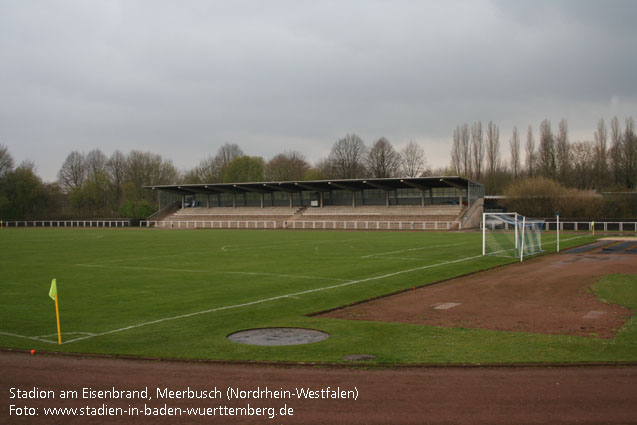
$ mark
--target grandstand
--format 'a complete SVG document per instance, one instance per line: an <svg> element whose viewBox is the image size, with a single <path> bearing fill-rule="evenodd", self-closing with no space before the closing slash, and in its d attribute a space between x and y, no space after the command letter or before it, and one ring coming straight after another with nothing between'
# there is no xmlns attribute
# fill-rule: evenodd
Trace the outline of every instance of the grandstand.
<svg viewBox="0 0 637 425"><path fill-rule="evenodd" d="M141 225L167 228L259 228L409 230L442 229L447 230L477 227L481 216L484 194L483 185L460 177L423 177L418 178L358 179L281 182L263 182L212 184L144 186L158 192L159 199L164 208Z"/></svg>

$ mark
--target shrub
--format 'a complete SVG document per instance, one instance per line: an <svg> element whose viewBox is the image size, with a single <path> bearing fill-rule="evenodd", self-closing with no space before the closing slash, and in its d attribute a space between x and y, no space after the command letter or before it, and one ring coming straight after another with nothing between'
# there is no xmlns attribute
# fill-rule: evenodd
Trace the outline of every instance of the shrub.
<svg viewBox="0 0 637 425"><path fill-rule="evenodd" d="M536 217L552 217L558 210L561 217L576 218L601 218L604 213L604 203L601 196L591 191L567 188L548 178L538 177L514 182L504 189L505 198L503 203L509 211L514 211L527 216Z"/></svg>

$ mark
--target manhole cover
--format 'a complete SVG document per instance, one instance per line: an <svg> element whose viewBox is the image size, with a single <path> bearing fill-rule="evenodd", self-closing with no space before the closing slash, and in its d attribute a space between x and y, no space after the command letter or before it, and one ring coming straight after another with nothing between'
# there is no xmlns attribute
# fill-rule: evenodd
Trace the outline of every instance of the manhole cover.
<svg viewBox="0 0 637 425"><path fill-rule="evenodd" d="M239 343L252 345L269 346L298 345L311 343L321 341L329 338L329 334L318 330L298 328L262 328L260 329L253 329L236 332L227 336L228 340Z"/></svg>

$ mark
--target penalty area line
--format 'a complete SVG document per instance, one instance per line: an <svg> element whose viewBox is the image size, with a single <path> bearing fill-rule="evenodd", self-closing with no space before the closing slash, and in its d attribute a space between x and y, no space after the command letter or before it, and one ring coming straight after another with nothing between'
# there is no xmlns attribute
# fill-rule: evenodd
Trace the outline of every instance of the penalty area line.
<svg viewBox="0 0 637 425"><path fill-rule="evenodd" d="M356 284L383 279L399 275L427 269L471 260L481 258L483 255L479 255L422 266L358 280L350 281L334 285L286 294L253 301L239 304L223 306L191 313L173 316L136 324L112 330L76 338L63 342L63 344L68 344L74 342L117 333L141 327L160 323L170 321L182 319L204 314L245 307L287 298L295 298L304 295L327 290L340 288Z"/></svg>

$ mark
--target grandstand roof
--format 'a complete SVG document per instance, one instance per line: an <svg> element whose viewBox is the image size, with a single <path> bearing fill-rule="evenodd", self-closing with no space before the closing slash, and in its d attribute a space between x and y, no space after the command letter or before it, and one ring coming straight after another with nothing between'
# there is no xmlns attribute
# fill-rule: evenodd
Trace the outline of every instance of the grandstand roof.
<svg viewBox="0 0 637 425"><path fill-rule="evenodd" d="M261 182L226 183L189 184L165 185L155 185L143 186L148 189L166 191L182 195L226 193L243 193L247 192L270 193L279 191L288 192L297 192L308 191L325 192L333 190L341 190L358 191L366 189L378 189L390 191L397 189L403 189L416 188L420 189L441 188L447 188L466 189L470 183L479 185L479 183L457 176L438 176L439 177L397 178L340 179L301 181Z"/></svg>

